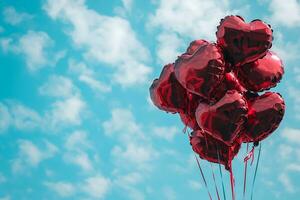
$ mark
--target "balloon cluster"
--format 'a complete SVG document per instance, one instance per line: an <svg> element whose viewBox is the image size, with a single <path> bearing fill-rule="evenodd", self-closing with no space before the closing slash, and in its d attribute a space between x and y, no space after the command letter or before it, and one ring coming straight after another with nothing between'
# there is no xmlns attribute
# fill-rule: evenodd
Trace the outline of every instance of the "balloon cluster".
<svg viewBox="0 0 300 200"><path fill-rule="evenodd" d="M256 145L271 134L279 125L283 117L285 109L284 101L280 94L272 92L267 92L263 94L258 93L276 86L281 79L284 72L282 61L276 54L268 50L272 47L273 33L271 26L259 20L255 20L247 24L241 16L228 16L221 20L216 32L217 42L213 43L203 40L196 40L191 42L185 53L178 57L175 63L164 66L159 78L154 80L150 88L151 99L158 108L165 111L179 114L182 122L193 130L190 136L190 142L194 151L203 159L214 162L223 164L226 169L230 169L232 160L239 150L242 143L248 143L252 142Z"/></svg>

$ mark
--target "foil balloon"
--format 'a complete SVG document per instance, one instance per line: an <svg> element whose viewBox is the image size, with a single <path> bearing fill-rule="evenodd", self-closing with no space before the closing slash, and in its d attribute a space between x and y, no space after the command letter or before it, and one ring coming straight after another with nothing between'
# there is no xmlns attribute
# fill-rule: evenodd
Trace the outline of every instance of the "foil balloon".
<svg viewBox="0 0 300 200"><path fill-rule="evenodd" d="M181 121L182 121L184 125L192 129L193 130L198 130L199 128L198 124L196 120L195 113L188 114L184 113L179 113Z"/></svg>
<svg viewBox="0 0 300 200"><path fill-rule="evenodd" d="M182 55L192 55L196 52L197 48L198 50L201 46L209 44L209 42L205 40L196 40L192 41L186 51L187 52Z"/></svg>
<svg viewBox="0 0 300 200"><path fill-rule="evenodd" d="M221 163L229 170L232 195L234 200L234 180L231 165L231 161L238 152L242 143L253 143L253 147L246 157L253 158L255 146L274 132L282 120L285 112L285 104L283 99L278 93L268 92L261 95L257 93L275 87L280 81L284 73L283 63L277 55L270 50L273 39L273 31L269 25L260 20L254 20L247 24L242 17L230 15L221 20L216 32L216 43L212 43L202 39L192 41L186 51L178 57L174 64L165 65L159 78L154 80L150 88L151 99L158 108L167 112L178 113L183 124L193 130L190 140L193 150L202 158L210 162ZM247 158L244 165L247 166Z"/></svg>
<svg viewBox="0 0 300 200"><path fill-rule="evenodd" d="M226 145L226 144L212 137L207 133L201 130L196 130L196 131L191 132L190 143L194 152L198 154L201 158L206 160L210 162L219 163L224 165L226 169L229 169L231 164L230 164L235 155L237 154L239 150L241 145L238 143L236 143L231 146Z"/></svg>
<svg viewBox="0 0 300 200"><path fill-rule="evenodd" d="M276 86L276 85L281 79L283 75L284 71L283 64L280 58L274 53L270 51L268 51L266 55L262 58L250 63L248 63L237 68L236 73L243 86L248 90L256 92L262 91L270 88Z"/></svg>
<svg viewBox="0 0 300 200"><path fill-rule="evenodd" d="M233 72L230 72L225 74L224 79L223 79L218 87L216 87L213 95L213 99L217 100L217 101L223 97L229 89L230 90L235 90L241 93L248 91L242 86L237 78Z"/></svg>
<svg viewBox="0 0 300 200"><path fill-rule="evenodd" d="M175 73L176 77L183 87L192 93L193 93L207 99L210 99L214 91L214 88L218 86L225 74L225 64L221 50L216 44L204 44L197 49L192 55L187 53L182 55L176 60L175 65Z"/></svg>
<svg viewBox="0 0 300 200"><path fill-rule="evenodd" d="M269 48L271 48L273 38L272 34L272 30L270 26L260 20L255 20L249 23L245 23L244 19L239 16L228 16L221 20L220 25L218 26L216 34L217 38L217 43L224 49L225 57L227 60L237 66L247 63L252 62L264 56Z"/></svg>
<svg viewBox="0 0 300 200"><path fill-rule="evenodd" d="M234 90L230 90L216 103L211 105L203 103L200 103L196 111L196 119L200 128L201 128L208 133L214 138L222 141L228 145L232 144L238 136L242 129L246 120L248 108L247 103L242 94Z"/></svg>
<svg viewBox="0 0 300 200"><path fill-rule="evenodd" d="M270 135L279 125L284 115L285 111L285 104L283 98L277 93L271 92L267 92L260 96L255 97L248 100L249 111L248 112L248 120L245 127L246 128L245 133L244 142L251 142L260 141L264 139Z"/></svg>
<svg viewBox="0 0 300 200"><path fill-rule="evenodd" d="M175 77L174 70L174 66L173 64L169 64L165 66L164 67L159 78L154 80L150 88L150 95L151 99L155 106L156 106L160 109L165 111L174 113L179 112L183 112L186 110L188 103L187 93L186 91L180 84Z"/></svg>
<svg viewBox="0 0 300 200"><path fill-rule="evenodd" d="M186 110L183 112L179 113L180 117L182 121L185 125L193 130L198 130L199 128L199 127L196 120L195 115L196 110L198 106L199 102L201 102L206 101L202 98L200 97L188 92L188 104Z"/></svg>

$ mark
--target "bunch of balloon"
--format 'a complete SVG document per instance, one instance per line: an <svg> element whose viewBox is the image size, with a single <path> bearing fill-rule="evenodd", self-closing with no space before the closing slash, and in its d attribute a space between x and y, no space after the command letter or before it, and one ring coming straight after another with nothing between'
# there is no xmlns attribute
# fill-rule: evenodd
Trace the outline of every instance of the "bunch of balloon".
<svg viewBox="0 0 300 200"><path fill-rule="evenodd" d="M185 53L179 56L175 62L164 66L159 78L154 80L150 88L150 94L152 101L159 109L173 113L178 113L183 123L193 130L190 135L190 143L194 152L207 161L222 164L231 172L231 162L239 150L242 143L253 143L256 147L259 142L265 139L279 126L285 111L285 102L279 93L271 92L259 93L276 86L283 76L284 71L281 59L273 52L269 50L272 46L273 34L271 26L260 20L254 20L247 24L241 16L228 16L222 19L217 29L215 43L200 39L191 42Z"/></svg>

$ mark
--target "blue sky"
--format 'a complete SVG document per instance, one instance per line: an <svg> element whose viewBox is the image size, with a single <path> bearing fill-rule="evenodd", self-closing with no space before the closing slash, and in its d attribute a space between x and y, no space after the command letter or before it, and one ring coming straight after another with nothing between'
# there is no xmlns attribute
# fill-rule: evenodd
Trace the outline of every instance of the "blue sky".
<svg viewBox="0 0 300 200"><path fill-rule="evenodd" d="M163 65L171 62L186 49L190 41L197 39L215 40L216 27L220 19L229 14L239 14L248 21L259 18L271 24L274 30L274 41L272 50L279 54L285 65L285 74L281 83L271 90L282 94L286 102L286 113L279 129L262 143L262 153L255 190L255 199L299 199L300 191L300 97L299 39L300 23L300 2L295 0L222 1L212 0L154 0L148 1L126 0L78 0L6 1L0 0L0 173L0 200L29 199L132 199L136 200L151 199L164 199L168 200L183 199L208 199L207 193L201 179L186 135L182 133L183 126L178 116L162 112L153 106L149 99L148 89L153 79L159 75ZM233 162L237 191L237 199L241 199L243 178L243 158L245 154L245 146ZM214 196L210 165L206 161L201 161L208 183L210 191ZM223 169L227 200L230 196L229 175ZM248 196L250 191L254 167L248 170ZM217 165L213 165L219 189L221 184Z"/></svg>

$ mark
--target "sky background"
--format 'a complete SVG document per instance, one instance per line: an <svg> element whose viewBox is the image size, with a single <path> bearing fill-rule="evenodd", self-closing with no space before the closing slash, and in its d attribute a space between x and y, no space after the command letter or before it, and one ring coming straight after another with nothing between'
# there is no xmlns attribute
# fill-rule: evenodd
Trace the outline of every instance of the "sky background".
<svg viewBox="0 0 300 200"><path fill-rule="evenodd" d="M262 152L254 196L255 200L272 199L300 199L300 75L299 60L300 2L295 0L222 1L212 0L153 0L149 1L127 0L53 0L31 1L26 0L10 1L0 1L0 200L95 199L154 200L209 199L199 173L187 136L182 132L183 126L178 116L160 111L151 104L148 89L153 79L159 76L163 65L173 61L183 52L191 41L197 39L215 40L215 31L220 19L229 14L239 14L249 21L259 18L272 25L274 32L273 50L283 59L285 66L285 74L280 84L271 90L282 94L286 102L286 114L279 128L268 138L262 142ZM232 164L236 179L237 199L241 199L242 195L244 146ZM210 165L205 161L201 161L211 193L215 196ZM227 199L230 199L230 188L228 172L223 170ZM248 170L248 197L250 192L254 166ZM213 165L219 189L221 184L217 165Z"/></svg>

